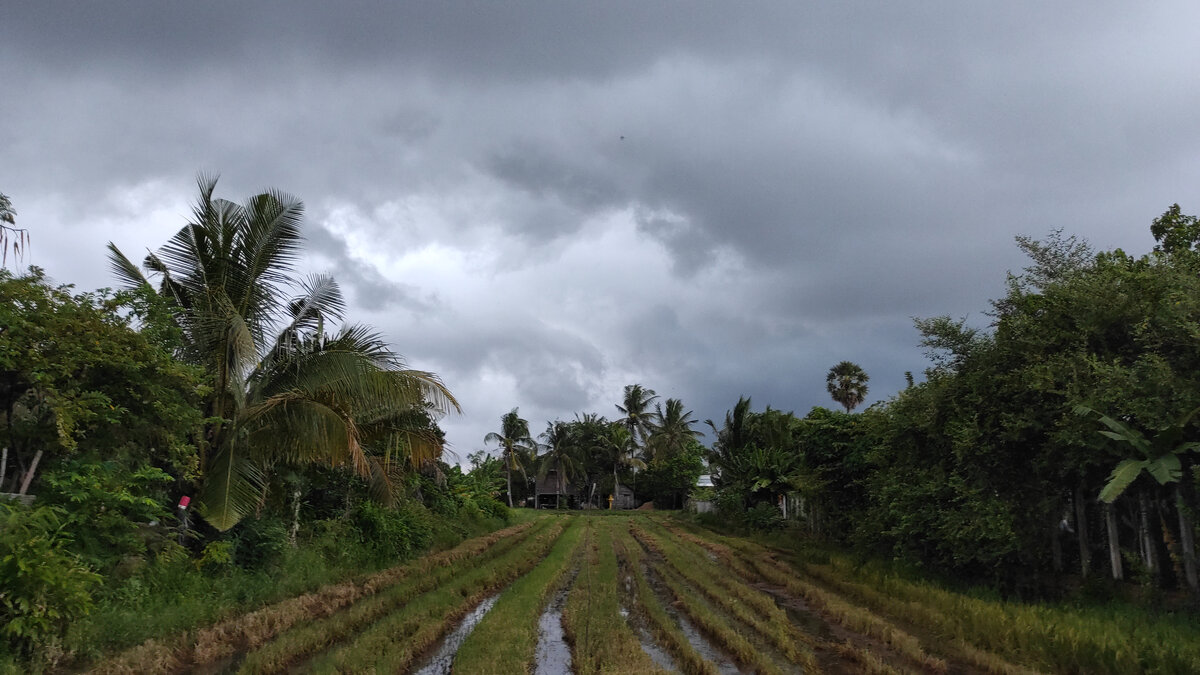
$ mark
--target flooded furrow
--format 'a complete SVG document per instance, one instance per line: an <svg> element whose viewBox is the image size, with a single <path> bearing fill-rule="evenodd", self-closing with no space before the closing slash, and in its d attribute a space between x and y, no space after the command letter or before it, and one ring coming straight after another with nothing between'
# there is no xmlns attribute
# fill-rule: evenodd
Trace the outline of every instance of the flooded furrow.
<svg viewBox="0 0 1200 675"><path fill-rule="evenodd" d="M431 652L430 656L422 660L413 671L416 675L449 675L454 657L461 645L496 602L501 594L497 593L484 600L474 609L465 616L458 626L448 633Z"/></svg>
<svg viewBox="0 0 1200 675"><path fill-rule="evenodd" d="M671 600L669 593L657 575L646 566L643 570L644 576L669 618L679 626L681 632L695 651L703 658L716 666L721 675L749 675L752 671L742 669L737 662L723 650L714 644L681 612Z"/></svg>
<svg viewBox="0 0 1200 675"><path fill-rule="evenodd" d="M539 619L538 632L538 640L535 659L536 664L535 675L559 675L572 672L570 648L565 639L565 634L562 623L562 614L568 594L579 571L577 567L570 573L543 612Z"/></svg>

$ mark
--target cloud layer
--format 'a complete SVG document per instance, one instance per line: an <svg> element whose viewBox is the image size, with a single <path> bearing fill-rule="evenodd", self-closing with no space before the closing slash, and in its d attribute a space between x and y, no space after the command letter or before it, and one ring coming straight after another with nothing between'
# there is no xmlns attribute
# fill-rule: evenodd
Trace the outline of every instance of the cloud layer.
<svg viewBox="0 0 1200 675"><path fill-rule="evenodd" d="M943 314L980 316L1008 270L1022 265L1011 238L1062 228L1104 247L1149 248L1148 222L1174 201L1195 213L1200 151L1192 35L1200 13L1192 3L1054 5L1015 2L985 9L962 3L899 6L773 3L302 3L210 3L185 9L152 2L98 5L46 2L7 7L0 28L0 185L34 235L32 262L83 288L110 285L101 246L111 239L130 252L160 245L183 223L197 170L221 171L220 194L236 200L268 185L294 193L308 204L309 270L333 272L347 289L352 318L376 325L415 366L438 371L463 402L466 415L444 421L450 440L464 458L514 405L536 427L583 410L612 415L623 384L638 382L686 402L699 418L719 418L739 395L802 413L827 402L823 373L841 359L857 361L872 375L872 401L900 388L904 372L924 369L910 317Z"/></svg>

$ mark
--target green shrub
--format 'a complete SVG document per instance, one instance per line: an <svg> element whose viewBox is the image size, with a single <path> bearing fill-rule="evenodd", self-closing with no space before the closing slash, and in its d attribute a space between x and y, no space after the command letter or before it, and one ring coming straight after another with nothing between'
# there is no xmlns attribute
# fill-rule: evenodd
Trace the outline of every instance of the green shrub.
<svg viewBox="0 0 1200 675"><path fill-rule="evenodd" d="M768 531L780 528L784 523L779 509L768 502L761 502L746 511L743 517L746 526L754 530Z"/></svg>
<svg viewBox="0 0 1200 675"><path fill-rule="evenodd" d="M289 529L287 523L275 517L264 517L255 519L247 519L238 524L232 536L234 562L240 567L248 569L260 569L278 563L283 555L290 547Z"/></svg>
<svg viewBox="0 0 1200 675"><path fill-rule="evenodd" d="M91 591L101 579L66 549L71 540L63 529L65 514L61 508L45 506L31 509L0 502L0 633L8 652L29 655L35 650L58 642L72 622L86 615L93 607Z"/></svg>
<svg viewBox="0 0 1200 675"><path fill-rule="evenodd" d="M385 558L403 557L426 548L432 539L433 528L428 515L421 506L405 504L390 508L365 500L355 508L352 515L353 524L360 534L363 542Z"/></svg>
<svg viewBox="0 0 1200 675"><path fill-rule="evenodd" d="M78 459L67 462L42 477L39 503L65 507L64 528L71 533L71 548L97 569L106 570L125 557L144 554L148 543L139 525L164 520L168 515L164 486L174 479L158 468L148 467L132 470L115 462L95 462Z"/></svg>

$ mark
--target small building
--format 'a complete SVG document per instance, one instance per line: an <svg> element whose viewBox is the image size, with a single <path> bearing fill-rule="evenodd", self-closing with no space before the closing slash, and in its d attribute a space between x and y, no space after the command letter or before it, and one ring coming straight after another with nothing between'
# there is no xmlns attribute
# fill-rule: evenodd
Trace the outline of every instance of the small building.
<svg viewBox="0 0 1200 675"><path fill-rule="evenodd" d="M615 510L627 510L636 508L638 506L635 500L633 490L627 486L623 485L619 485L613 499L611 508Z"/></svg>
<svg viewBox="0 0 1200 675"><path fill-rule="evenodd" d="M574 508L579 502L578 490L564 477L560 484L558 468L550 468L543 477L537 480L535 484L535 495L534 504L535 508Z"/></svg>

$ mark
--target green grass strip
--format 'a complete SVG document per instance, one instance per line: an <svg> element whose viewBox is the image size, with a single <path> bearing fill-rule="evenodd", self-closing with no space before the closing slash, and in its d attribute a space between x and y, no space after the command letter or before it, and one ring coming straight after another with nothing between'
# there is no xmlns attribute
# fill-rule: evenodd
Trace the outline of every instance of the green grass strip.
<svg viewBox="0 0 1200 675"><path fill-rule="evenodd" d="M363 599L340 612L296 627L279 635L276 639L249 654L238 672L251 675L263 675L282 672L291 665L348 638L366 626L417 596L447 581L480 564L480 560L489 560L502 555L550 527L553 520L545 519L532 527L523 529L511 536L495 540L491 546L481 549L476 546L467 547L465 551L476 551L473 555L446 555L430 556L442 564L421 563L421 574L411 574L374 595Z"/></svg>
<svg viewBox="0 0 1200 675"><path fill-rule="evenodd" d="M699 654L677 625L665 611L653 589L645 577L640 547L627 530L622 530L617 533L616 541L619 558L623 557L631 572L635 585L635 596L638 609L654 632L654 636L669 652L686 675L719 675L719 668Z"/></svg>
<svg viewBox="0 0 1200 675"><path fill-rule="evenodd" d="M511 585L461 645L453 661L454 673L521 673L532 672L538 640L538 622L548 600L557 589L570 568L572 559L582 539L583 527L578 518L572 518L565 530L548 555L534 569Z"/></svg>
<svg viewBox="0 0 1200 675"><path fill-rule="evenodd" d="M509 551L485 565L468 571L416 598L403 607L379 620L354 639L314 659L308 664L310 673L329 673L404 672L462 617L486 598L529 570L547 554L563 530L563 522L559 521L550 530L536 534L527 544Z"/></svg>
<svg viewBox="0 0 1200 675"><path fill-rule="evenodd" d="M620 527L621 520L612 518L588 519L588 536L582 568L568 597L563 615L563 624L567 639L572 644L572 665L578 675L592 675L596 673L664 673L642 648L640 642L620 612L617 584L618 580L617 560L612 543L612 531L615 522Z"/></svg>

